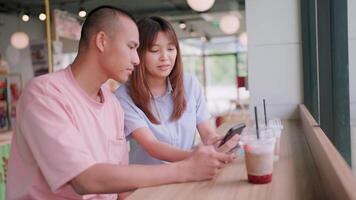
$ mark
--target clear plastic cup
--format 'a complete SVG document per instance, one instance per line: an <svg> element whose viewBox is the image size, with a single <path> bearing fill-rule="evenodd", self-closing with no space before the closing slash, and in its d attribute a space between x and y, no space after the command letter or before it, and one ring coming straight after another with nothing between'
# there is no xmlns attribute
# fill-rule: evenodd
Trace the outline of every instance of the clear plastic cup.
<svg viewBox="0 0 356 200"><path fill-rule="evenodd" d="M273 128L278 128L282 130L284 128L280 119L276 118L274 119L272 119L268 120L268 127Z"/></svg>
<svg viewBox="0 0 356 200"><path fill-rule="evenodd" d="M280 119L276 118L274 119L268 120L267 127L263 121L263 123L259 122L259 127L261 130L268 129L272 129L273 135L276 139L275 147L274 152L274 161L278 161L279 160L280 150L280 139L283 127L283 126ZM253 128L255 129L255 125Z"/></svg>
<svg viewBox="0 0 356 200"><path fill-rule="evenodd" d="M280 119L272 119L268 121L268 125L267 127L272 129L276 138L275 153L275 161L277 161L279 160L280 150L280 139L283 128L283 126Z"/></svg>
<svg viewBox="0 0 356 200"><path fill-rule="evenodd" d="M263 184L268 183L272 181L272 176L274 160L275 137L271 136L271 129L266 129L264 130L260 130L260 139L257 139L256 134L248 134L244 135L241 139L244 145L245 159L246 168L248 176L248 182L256 184Z"/></svg>

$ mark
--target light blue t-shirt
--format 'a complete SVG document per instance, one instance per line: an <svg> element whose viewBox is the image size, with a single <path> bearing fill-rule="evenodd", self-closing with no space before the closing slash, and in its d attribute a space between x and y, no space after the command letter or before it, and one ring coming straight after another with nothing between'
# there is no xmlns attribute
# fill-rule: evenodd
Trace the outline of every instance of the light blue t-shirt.
<svg viewBox="0 0 356 200"><path fill-rule="evenodd" d="M172 96L173 90L169 80L166 94L162 96L154 97L155 106L153 101L151 101L151 111L162 124L155 124L151 123L142 110L135 105L128 92L128 88L126 84L122 85L116 90L115 95L119 100L124 112L124 131L128 140L130 140L131 146L129 157L132 164L160 164L164 162L149 155L150 154L129 135L138 128L146 127L150 129L158 140L166 143L178 148L187 150L192 148L195 140L196 128L197 125L210 117L203 94L202 95L200 84L196 78L188 74L184 74L184 86L186 103L187 103L186 109L182 115L178 120L173 122L169 120L173 109L173 101ZM158 109L159 115L157 112Z"/></svg>

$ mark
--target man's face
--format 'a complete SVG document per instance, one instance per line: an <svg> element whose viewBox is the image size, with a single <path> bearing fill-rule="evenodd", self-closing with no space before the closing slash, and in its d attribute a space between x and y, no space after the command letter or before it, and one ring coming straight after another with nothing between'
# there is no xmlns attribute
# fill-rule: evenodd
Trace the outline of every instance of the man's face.
<svg viewBox="0 0 356 200"><path fill-rule="evenodd" d="M116 28L113 27L114 31L111 37L108 37L107 43L104 51L101 56L102 65L103 71L107 74L108 78L110 78L122 83L126 82L134 69L135 66L139 64L139 58L137 53L137 49L139 44L139 35L138 30L136 24L132 20L127 17L120 17Z"/></svg>

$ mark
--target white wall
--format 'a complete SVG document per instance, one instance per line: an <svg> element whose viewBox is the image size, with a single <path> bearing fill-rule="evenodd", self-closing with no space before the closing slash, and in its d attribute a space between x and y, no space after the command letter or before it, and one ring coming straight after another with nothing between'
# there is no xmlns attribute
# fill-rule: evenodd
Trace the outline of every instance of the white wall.
<svg viewBox="0 0 356 200"><path fill-rule="evenodd" d="M246 0L246 6L247 30L249 42L248 47L249 86L251 94L251 109L255 105L259 106L260 113L262 113L262 98L266 99L268 112L270 117L289 118L297 118L297 105L303 102L303 91L301 43L301 31L300 0Z"/></svg>
<svg viewBox="0 0 356 200"><path fill-rule="evenodd" d="M353 172L355 176L356 174L356 119L356 23L355 25L354 20L356 17L356 13L354 12L356 8L356 0L348 0L348 37L349 43L348 41L349 53L349 70L350 104L350 108L351 130L351 149Z"/></svg>
<svg viewBox="0 0 356 200"><path fill-rule="evenodd" d="M350 95L350 101L351 121L353 121L355 125L356 123L356 24L354 19L356 18L356 13L354 12L356 8L356 0L348 0L348 26L349 48L349 65Z"/></svg>
<svg viewBox="0 0 356 200"><path fill-rule="evenodd" d="M10 40L11 34L17 31L22 31L26 32L29 36L30 40L43 40L45 37L45 24L36 19L31 19L28 23L23 22L15 15L10 15L0 14L0 51L2 55L8 62L10 66L10 73L21 73L25 82L29 81L33 77L33 73L31 57L30 51L29 47L22 50L17 50L13 48L10 44Z"/></svg>

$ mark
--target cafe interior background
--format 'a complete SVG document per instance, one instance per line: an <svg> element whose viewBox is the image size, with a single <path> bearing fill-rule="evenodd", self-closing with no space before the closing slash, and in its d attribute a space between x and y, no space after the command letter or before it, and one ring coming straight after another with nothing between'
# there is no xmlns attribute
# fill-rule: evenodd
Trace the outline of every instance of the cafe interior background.
<svg viewBox="0 0 356 200"><path fill-rule="evenodd" d="M10 143L8 139L16 122L15 118L16 102L20 95L22 89L31 78L46 73L50 73L66 67L72 62L76 55L81 26L87 13L96 6L108 4L129 10L136 18L152 15L159 15L170 21L173 25L178 35L183 57L184 70L195 75L200 82L207 101L209 110L213 117L212 123L218 125L232 119L246 121L252 119L253 106L257 106L262 114L262 99L266 100L269 118L298 119L298 104L304 104L333 144L349 165L356 171L356 24L351 21L356 18L356 0L348 0L338 6L338 1L294 0L275 0L271 1L255 0L152 0L147 1L139 0L79 0L31 0L27 1L15 0L0 0L0 145L0 189L4 192ZM117 87L117 83L110 81L106 85L113 90Z"/></svg>

